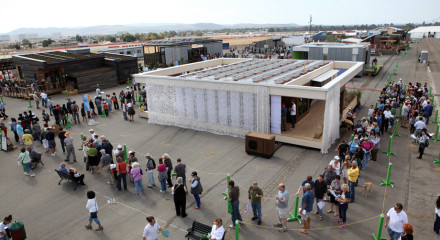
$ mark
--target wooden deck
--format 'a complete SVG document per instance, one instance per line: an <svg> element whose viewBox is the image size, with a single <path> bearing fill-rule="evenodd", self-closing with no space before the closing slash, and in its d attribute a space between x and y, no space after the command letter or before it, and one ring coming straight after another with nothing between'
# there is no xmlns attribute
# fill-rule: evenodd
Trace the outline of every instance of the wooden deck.
<svg viewBox="0 0 440 240"><path fill-rule="evenodd" d="M287 123L288 131L282 131L282 134L272 134L276 136L276 141L284 142L292 144L320 149L322 142L322 136L318 139L314 138L315 134L318 130L319 126L323 125L324 118L325 104L325 100L319 100L312 105L308 113L295 124L295 128L293 129L290 128L291 124Z"/></svg>
<svg viewBox="0 0 440 240"><path fill-rule="evenodd" d="M2 95L7 97L24 98L32 97L33 92L31 87L29 86L27 87L12 87L7 89L7 91L3 86L1 89L1 93ZM35 91L40 92L44 90L48 95L50 95L58 93L63 91L65 89L62 89L59 83L53 83L55 84L50 84L38 85L35 87Z"/></svg>

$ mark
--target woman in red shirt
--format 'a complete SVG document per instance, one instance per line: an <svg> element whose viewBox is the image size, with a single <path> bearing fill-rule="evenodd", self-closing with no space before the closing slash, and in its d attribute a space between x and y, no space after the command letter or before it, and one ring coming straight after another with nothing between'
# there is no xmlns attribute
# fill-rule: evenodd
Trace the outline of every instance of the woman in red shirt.
<svg viewBox="0 0 440 240"><path fill-rule="evenodd" d="M116 169L118 172L117 187L118 191L121 191L121 179L123 182L124 186L124 190L127 190L127 183L126 179L127 171L127 165L126 163L120 155L117 160L118 162Z"/></svg>

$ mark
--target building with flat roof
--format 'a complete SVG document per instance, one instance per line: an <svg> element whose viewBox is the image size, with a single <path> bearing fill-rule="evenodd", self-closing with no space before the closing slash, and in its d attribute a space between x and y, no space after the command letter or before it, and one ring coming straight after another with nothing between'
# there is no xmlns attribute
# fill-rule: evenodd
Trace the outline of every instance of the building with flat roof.
<svg viewBox="0 0 440 240"><path fill-rule="evenodd" d="M105 53L99 54L90 53L90 49L75 49L77 50L59 51L55 51L11 56L18 73L18 80L26 82L26 84L35 83L39 86L39 89L52 93L58 92L67 89L71 90L76 89L80 92L90 91L96 88L97 83L103 88L115 86L120 83L124 83L133 74L138 72L137 62L137 58L122 55Z"/></svg>
<svg viewBox="0 0 440 240"><path fill-rule="evenodd" d="M223 48L222 40L218 40L204 37L198 38L183 38L168 40L158 40L146 42L143 47L144 57L144 65L157 64L164 64L168 66L178 64L190 63L199 61L203 61L205 57L218 55L222 54Z"/></svg>
<svg viewBox="0 0 440 240"><path fill-rule="evenodd" d="M368 66L370 61L370 44L368 43L344 44L346 43L310 43L297 46L292 48L293 59L323 60L340 61L345 61L364 62L364 64ZM359 74L363 73L364 70Z"/></svg>
<svg viewBox="0 0 440 240"><path fill-rule="evenodd" d="M134 75L136 82L146 85L147 91L148 113L149 122L159 124L176 126L226 135L242 137L250 131L276 135L276 141L320 149L322 153L327 153L329 147L339 136L340 121L348 110L348 105L344 103L344 85L362 70L364 62L351 62L312 60L287 60L275 59L269 60L234 58L221 58L148 72ZM296 106L295 129L283 129L282 104L291 109L293 102Z"/></svg>

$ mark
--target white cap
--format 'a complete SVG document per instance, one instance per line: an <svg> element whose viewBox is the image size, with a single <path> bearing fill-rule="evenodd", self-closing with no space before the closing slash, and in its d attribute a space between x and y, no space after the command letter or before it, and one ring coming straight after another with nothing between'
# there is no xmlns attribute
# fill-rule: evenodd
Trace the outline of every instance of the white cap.
<svg viewBox="0 0 440 240"><path fill-rule="evenodd" d="M151 156L151 154L150 153L146 153L145 157L146 156Z"/></svg>
<svg viewBox="0 0 440 240"><path fill-rule="evenodd" d="M102 135L101 138L106 139L104 135Z"/></svg>
<svg viewBox="0 0 440 240"><path fill-rule="evenodd" d="M339 160L340 159L339 156L335 156L334 159Z"/></svg>
<svg viewBox="0 0 440 240"><path fill-rule="evenodd" d="M118 149L122 149L123 148L122 145L118 145L117 147Z"/></svg>
<svg viewBox="0 0 440 240"><path fill-rule="evenodd" d="M129 154L135 153L133 151L129 151Z"/></svg>
<svg viewBox="0 0 440 240"><path fill-rule="evenodd" d="M88 131L91 132L95 130L91 129Z"/></svg>
<svg viewBox="0 0 440 240"><path fill-rule="evenodd" d="M100 152L105 152L105 149L101 149Z"/></svg>

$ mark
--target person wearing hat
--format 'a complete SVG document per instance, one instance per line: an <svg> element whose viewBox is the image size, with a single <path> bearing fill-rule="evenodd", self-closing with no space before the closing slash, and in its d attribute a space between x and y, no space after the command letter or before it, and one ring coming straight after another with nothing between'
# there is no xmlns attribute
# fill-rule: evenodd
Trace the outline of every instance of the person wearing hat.
<svg viewBox="0 0 440 240"><path fill-rule="evenodd" d="M107 184L114 184L114 179L110 166L112 162L112 159L110 154L107 154L105 149L101 149L100 151L101 155L101 159L100 160L102 168L104 172L104 174L107 179Z"/></svg>
<svg viewBox="0 0 440 240"><path fill-rule="evenodd" d="M358 137L354 137L353 141L351 141L348 143L349 147L349 151L350 159L357 150L357 146L361 143L358 142Z"/></svg>
<svg viewBox="0 0 440 240"><path fill-rule="evenodd" d="M117 151L115 151L115 155L114 153L116 159L118 159L118 157L122 157L122 159L125 159L125 153L123 149L123 146L122 145L118 145L117 147Z"/></svg>
<svg viewBox="0 0 440 240"><path fill-rule="evenodd" d="M157 185L155 185L154 174L154 169L156 168L156 164L154 160L154 159L151 158L151 155L152 154L148 153L144 156L146 156L146 169L148 180L148 188L152 188L152 187Z"/></svg>
<svg viewBox="0 0 440 240"><path fill-rule="evenodd" d="M76 162L76 158L75 151L73 143L73 139L70 132L66 132L65 134L64 145L65 143L67 153L66 158L64 161L69 162L70 160L70 156L72 153L73 158L73 162Z"/></svg>
<svg viewBox="0 0 440 240"><path fill-rule="evenodd" d="M261 200L263 196L263 192L261 188L259 188L257 182L254 182L250 187L248 191L248 199L251 203L253 214L252 221L258 220L257 224L261 226L262 219Z"/></svg>

